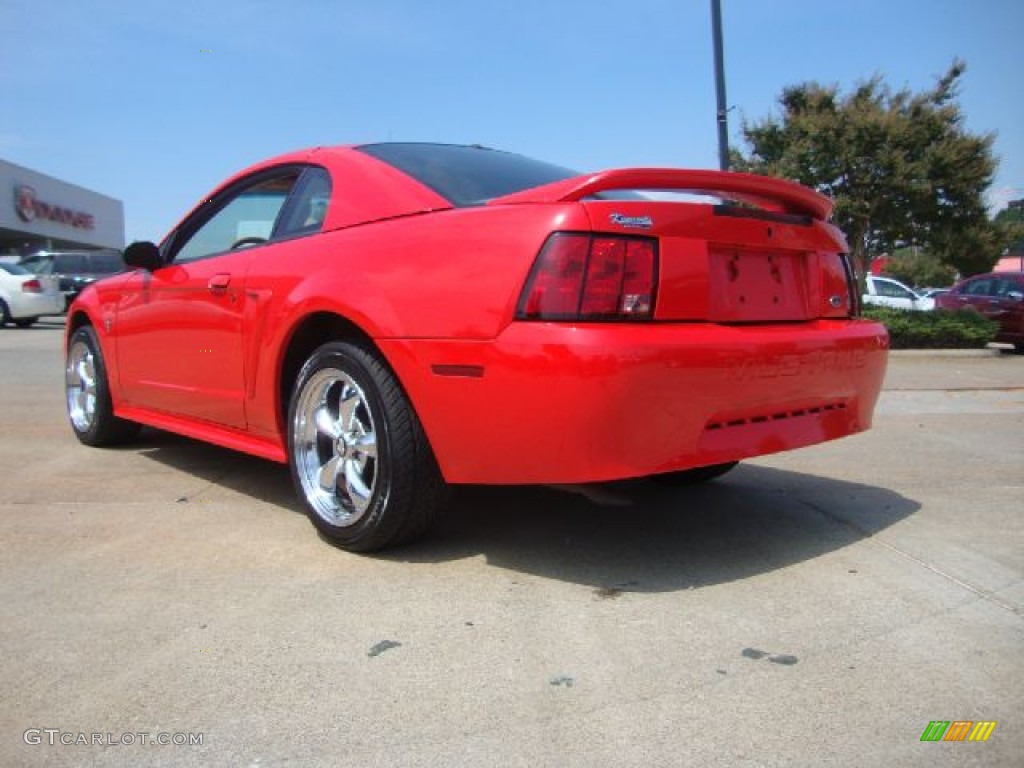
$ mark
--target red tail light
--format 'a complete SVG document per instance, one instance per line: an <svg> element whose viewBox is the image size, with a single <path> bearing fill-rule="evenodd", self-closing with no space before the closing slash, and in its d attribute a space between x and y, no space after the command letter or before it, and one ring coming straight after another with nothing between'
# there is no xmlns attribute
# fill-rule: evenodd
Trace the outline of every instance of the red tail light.
<svg viewBox="0 0 1024 768"><path fill-rule="evenodd" d="M649 319L653 314L657 270L656 241L649 238L557 233L548 238L538 257L519 302L516 315L517 319L540 320L600 320L615 319L630 320Z"/></svg>
<svg viewBox="0 0 1024 768"><path fill-rule="evenodd" d="M42 283L37 279L31 279L24 282L21 287L22 292L29 293L43 293Z"/></svg>

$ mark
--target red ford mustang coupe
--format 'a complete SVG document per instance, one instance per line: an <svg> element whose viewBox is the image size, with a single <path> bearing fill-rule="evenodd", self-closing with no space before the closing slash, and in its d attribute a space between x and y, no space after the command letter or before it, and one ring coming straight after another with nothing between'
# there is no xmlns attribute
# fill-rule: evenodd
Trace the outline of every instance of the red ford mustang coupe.
<svg viewBox="0 0 1024 768"><path fill-rule="evenodd" d="M869 428L885 370L888 340L883 326L857 318L857 297L842 234L827 221L831 202L800 185L765 177L709 171L630 169L585 174L479 146L389 143L297 151L254 166L226 181L187 215L160 244L134 243L124 254L131 271L89 286L69 310L66 344L66 402L73 431L85 445L105 446L131 436L144 424L289 464L297 490L315 527L344 549L367 552L413 539L429 527L450 483L499 484L577 483L657 475L693 480L718 476L742 459L840 438Z"/></svg>

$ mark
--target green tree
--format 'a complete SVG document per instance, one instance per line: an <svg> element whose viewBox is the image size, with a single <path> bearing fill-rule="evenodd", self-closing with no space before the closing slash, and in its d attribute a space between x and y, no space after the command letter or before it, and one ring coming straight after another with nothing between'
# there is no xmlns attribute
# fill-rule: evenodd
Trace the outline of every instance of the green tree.
<svg viewBox="0 0 1024 768"><path fill-rule="evenodd" d="M885 268L885 273L911 286L925 286L938 287L952 285L956 278L956 271L950 266L943 263L931 253L915 246L898 249L893 253Z"/></svg>
<svg viewBox="0 0 1024 768"><path fill-rule="evenodd" d="M1024 200L1016 200L1010 202L1007 206L998 212L995 218L995 222L1001 224L1019 223L1024 224Z"/></svg>
<svg viewBox="0 0 1024 768"><path fill-rule="evenodd" d="M834 198L834 221L846 233L858 272L865 274L873 257L905 245L922 245L964 275L985 271L999 258L999 236L987 215L983 197L995 174L996 162L992 152L993 136L968 134L957 99L958 82L966 68L958 59L931 89L917 94L906 88L894 91L878 76L857 84L849 94L841 94L838 86L809 82L785 88L780 97L781 116L743 123L742 132L750 153L733 152L734 169L794 179Z"/></svg>
<svg viewBox="0 0 1024 768"><path fill-rule="evenodd" d="M1015 253L1024 252L1024 200L1018 200L1012 202L1005 208L998 212L994 219L994 223L999 233L1000 241L1004 248Z"/></svg>

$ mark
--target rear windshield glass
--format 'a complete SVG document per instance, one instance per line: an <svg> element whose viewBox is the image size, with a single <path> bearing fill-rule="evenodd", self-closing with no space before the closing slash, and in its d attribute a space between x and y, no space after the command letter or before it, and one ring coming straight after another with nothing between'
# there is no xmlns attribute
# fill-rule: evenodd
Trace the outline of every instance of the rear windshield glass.
<svg viewBox="0 0 1024 768"><path fill-rule="evenodd" d="M359 150L398 169L436 192L457 207L482 204L491 199L549 183L578 176L574 171L511 153L475 146L404 143L363 145Z"/></svg>
<svg viewBox="0 0 1024 768"><path fill-rule="evenodd" d="M9 262L0 262L0 268L6 272L13 275L26 275L33 274L23 267Z"/></svg>

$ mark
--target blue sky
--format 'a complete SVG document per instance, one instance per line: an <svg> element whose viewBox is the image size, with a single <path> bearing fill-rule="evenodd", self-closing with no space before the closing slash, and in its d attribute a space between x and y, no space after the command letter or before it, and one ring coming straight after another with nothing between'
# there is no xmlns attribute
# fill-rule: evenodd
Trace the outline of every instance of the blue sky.
<svg viewBox="0 0 1024 768"><path fill-rule="evenodd" d="M125 201L127 239L159 239L183 213L224 177L260 159L304 146L386 140L470 142L508 149L584 171L623 166L717 167L717 152L709 0L476 0L248 0L149 2L0 0L0 157ZM782 87L809 79L848 87L879 72L894 87L928 88L957 55L968 62L960 97L970 131L997 133L995 150L1001 161L992 202L1024 197L1024 44L1024 2L1014 0L722 0L731 134L735 142L741 118L758 119L771 113Z"/></svg>

